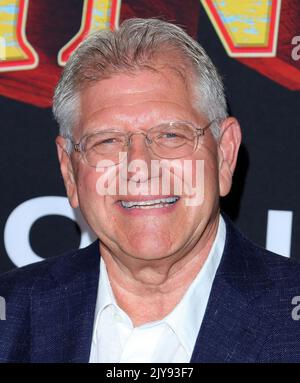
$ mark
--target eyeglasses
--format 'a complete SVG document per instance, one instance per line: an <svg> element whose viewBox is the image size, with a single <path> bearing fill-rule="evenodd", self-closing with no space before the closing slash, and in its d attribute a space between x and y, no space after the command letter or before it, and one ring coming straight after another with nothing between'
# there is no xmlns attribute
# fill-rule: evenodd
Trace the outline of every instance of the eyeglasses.
<svg viewBox="0 0 300 383"><path fill-rule="evenodd" d="M205 132L216 120L212 120L205 127L201 128L196 127L193 123L185 121L178 121L161 124L150 129L146 132L135 132L125 133L114 129L99 131L83 136L78 143L74 143L72 138L68 137L71 141L75 151L81 153L84 161L91 167L97 167L100 161L107 160L116 165L122 161L119 155L120 152L127 154L132 136L140 133L144 136L146 145L152 152L155 156L166 159L178 159L190 155L198 148L199 142L199 137L203 136Z"/></svg>

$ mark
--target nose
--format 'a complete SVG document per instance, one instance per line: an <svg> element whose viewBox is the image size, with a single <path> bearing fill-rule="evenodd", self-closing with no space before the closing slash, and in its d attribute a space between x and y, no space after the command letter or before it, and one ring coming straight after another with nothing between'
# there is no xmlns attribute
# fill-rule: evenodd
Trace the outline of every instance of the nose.
<svg viewBox="0 0 300 383"><path fill-rule="evenodd" d="M146 143L147 138L145 133L141 132L135 132L130 135L128 145L127 159L128 165L127 177L132 181L137 182L145 182L149 180L151 176L151 158L152 158L149 147Z"/></svg>
<svg viewBox="0 0 300 383"><path fill-rule="evenodd" d="M129 136L128 145L128 156L130 156L132 160L133 159L143 159L143 160L150 155L149 150L148 139L146 133L142 132L134 132ZM140 136L138 137L133 137L135 136Z"/></svg>

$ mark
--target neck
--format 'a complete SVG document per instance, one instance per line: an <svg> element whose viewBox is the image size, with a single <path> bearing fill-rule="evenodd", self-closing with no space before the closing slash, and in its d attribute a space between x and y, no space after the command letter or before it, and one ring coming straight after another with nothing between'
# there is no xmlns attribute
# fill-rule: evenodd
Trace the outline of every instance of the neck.
<svg viewBox="0 0 300 383"><path fill-rule="evenodd" d="M200 271L208 256L216 236L219 219L217 215L216 219L209 223L198 241L194 241L185 252L174 254L164 259L152 260L139 260L124 256L117 255L112 252L100 242L100 251L106 266L111 286L116 300L118 304L129 316L135 326L141 325L148 322L162 319L173 310L180 301L190 285Z"/></svg>

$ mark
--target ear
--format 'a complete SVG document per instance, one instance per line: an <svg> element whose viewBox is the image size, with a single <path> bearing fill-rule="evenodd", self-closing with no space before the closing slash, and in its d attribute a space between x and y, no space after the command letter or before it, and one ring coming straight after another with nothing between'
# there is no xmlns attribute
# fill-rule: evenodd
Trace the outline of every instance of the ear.
<svg viewBox="0 0 300 383"><path fill-rule="evenodd" d="M218 155L219 161L219 180L220 196L226 196L229 192L231 188L233 175L236 165L239 147L241 142L241 131L240 126L237 120L233 117L229 117L223 121L220 128L221 130L221 135L219 141Z"/></svg>
<svg viewBox="0 0 300 383"><path fill-rule="evenodd" d="M74 208L78 208L78 199L76 181L75 183L74 168L70 156L65 149L66 145L66 140L63 136L58 136L55 141L56 142L58 158L60 163L60 167L64 182L67 194L70 204Z"/></svg>

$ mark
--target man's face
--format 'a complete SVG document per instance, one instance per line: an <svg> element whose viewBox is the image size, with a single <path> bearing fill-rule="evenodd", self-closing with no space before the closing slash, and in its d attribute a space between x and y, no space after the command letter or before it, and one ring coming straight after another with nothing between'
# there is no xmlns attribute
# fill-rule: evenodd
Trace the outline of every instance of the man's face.
<svg viewBox="0 0 300 383"><path fill-rule="evenodd" d="M173 255L182 256L203 239L203 244L217 216L219 195L227 193L230 187L231 177L221 168L224 161L223 153L210 131L206 130L205 135L200 138L199 149L180 159L181 163L185 160L191 161L194 180L197 160L204 160L204 178L199 187L204 187L204 200L194 206L188 206L184 194L172 205L155 208L124 208L119 200L126 201L160 198L156 195L151 197L150 184L153 180L150 169L152 159L158 160L147 147L143 135L133 135L127 158L128 165L132 160L142 160L148 167L148 174L143 171L137 179L132 172L128 172L126 177L117 177L117 183L126 182L129 190L136 190L133 186L141 186L144 191L149 187L148 196L124 195L100 195L96 185L103 172L89 166L83 161L80 153L73 152L70 159L62 149L64 143L61 137L57 139L62 171L71 205L75 207L79 206L85 218L102 243L115 254L146 260L156 260ZM100 130L113 128L125 132L145 132L154 126L172 121L188 121L199 127L204 127L209 121L195 109L191 93L182 78L174 70L166 68L158 72L142 70L132 75L120 74L98 82L84 90L81 95L81 115L80 126L74 133L74 141L78 142L82 136ZM169 195L174 195L174 173L170 171L171 187ZM162 173L156 176L160 185L159 190L162 195ZM115 167L117 176L121 165Z"/></svg>

